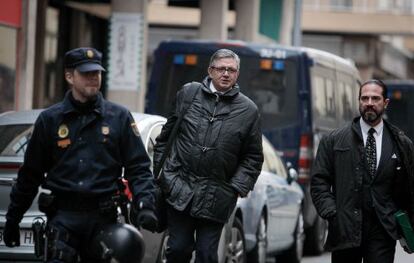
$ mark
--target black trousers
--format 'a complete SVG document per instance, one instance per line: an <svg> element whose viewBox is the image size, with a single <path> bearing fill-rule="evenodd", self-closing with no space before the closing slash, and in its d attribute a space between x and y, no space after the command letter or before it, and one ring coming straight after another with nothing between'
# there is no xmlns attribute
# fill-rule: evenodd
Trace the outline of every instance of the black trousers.
<svg viewBox="0 0 414 263"><path fill-rule="evenodd" d="M218 253L217 253L219 241L224 224L215 222L210 220L195 218L190 216L187 209L182 212L175 209L168 205L168 220L169 240L168 238L166 253L167 263L185 263L190 262L194 248L196 256L195 261L197 263L218 263Z"/></svg>
<svg viewBox="0 0 414 263"><path fill-rule="evenodd" d="M362 263L362 259L364 263L394 263L395 247L396 243L386 231L379 221L375 211L371 210L363 213L362 242L360 247L353 248L335 251L333 251L331 255L332 259L332 263Z"/></svg>
<svg viewBox="0 0 414 263"><path fill-rule="evenodd" d="M69 211L59 210L52 217L48 218L48 241L49 245L48 252L48 263L76 263L80 260L83 263L96 263L101 261L101 256L94 250L92 242L91 242L96 235L104 226L116 223L116 213L115 209L112 213L102 213L98 210L86 211Z"/></svg>

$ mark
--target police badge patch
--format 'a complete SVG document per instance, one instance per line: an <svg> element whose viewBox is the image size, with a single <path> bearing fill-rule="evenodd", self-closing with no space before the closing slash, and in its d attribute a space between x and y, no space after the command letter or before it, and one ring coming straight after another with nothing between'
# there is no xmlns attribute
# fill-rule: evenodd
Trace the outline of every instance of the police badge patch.
<svg viewBox="0 0 414 263"><path fill-rule="evenodd" d="M134 133L138 138L140 135L137 125L134 121L132 124L131 122L131 126Z"/></svg>
<svg viewBox="0 0 414 263"><path fill-rule="evenodd" d="M103 135L109 135L110 131L109 126L102 126L102 129L101 130Z"/></svg>
<svg viewBox="0 0 414 263"><path fill-rule="evenodd" d="M69 134L69 130L67 125L65 124L61 124L58 129L58 134L59 138L63 138L62 139L67 137Z"/></svg>

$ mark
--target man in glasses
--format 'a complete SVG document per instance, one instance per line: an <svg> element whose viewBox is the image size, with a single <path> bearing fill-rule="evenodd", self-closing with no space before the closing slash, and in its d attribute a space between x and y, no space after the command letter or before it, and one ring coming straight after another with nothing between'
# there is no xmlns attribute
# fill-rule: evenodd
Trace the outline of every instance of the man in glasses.
<svg viewBox="0 0 414 263"><path fill-rule="evenodd" d="M169 151L158 181L165 195L168 206L168 224L169 236L166 253L167 262L185 263L191 260L193 248L196 252L196 262L218 262L217 248L223 226L230 216L239 196L244 197L252 190L262 167L263 157L258 108L251 100L241 93L236 82L239 74L240 60L237 54L227 49L220 49L212 55L208 69L208 76L200 83L188 83L178 92L173 110L156 142L154 157L154 168L159 166L173 127L180 115L185 114Z"/></svg>

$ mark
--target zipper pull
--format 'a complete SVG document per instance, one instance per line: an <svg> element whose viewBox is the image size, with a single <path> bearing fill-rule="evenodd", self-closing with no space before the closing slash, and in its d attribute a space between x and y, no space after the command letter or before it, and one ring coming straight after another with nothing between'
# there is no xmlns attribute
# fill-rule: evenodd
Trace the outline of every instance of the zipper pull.
<svg viewBox="0 0 414 263"><path fill-rule="evenodd" d="M214 93L216 97L215 103L217 104L218 103L220 98L218 93L216 92Z"/></svg>

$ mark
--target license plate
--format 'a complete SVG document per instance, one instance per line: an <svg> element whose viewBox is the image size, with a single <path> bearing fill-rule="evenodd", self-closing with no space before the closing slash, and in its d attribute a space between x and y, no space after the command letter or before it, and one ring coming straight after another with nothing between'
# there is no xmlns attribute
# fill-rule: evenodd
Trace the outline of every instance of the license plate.
<svg viewBox="0 0 414 263"><path fill-rule="evenodd" d="M20 246L29 247L34 247L34 236L32 231L27 229L21 229L20 232ZM0 229L0 246L5 246L4 240L3 229Z"/></svg>

